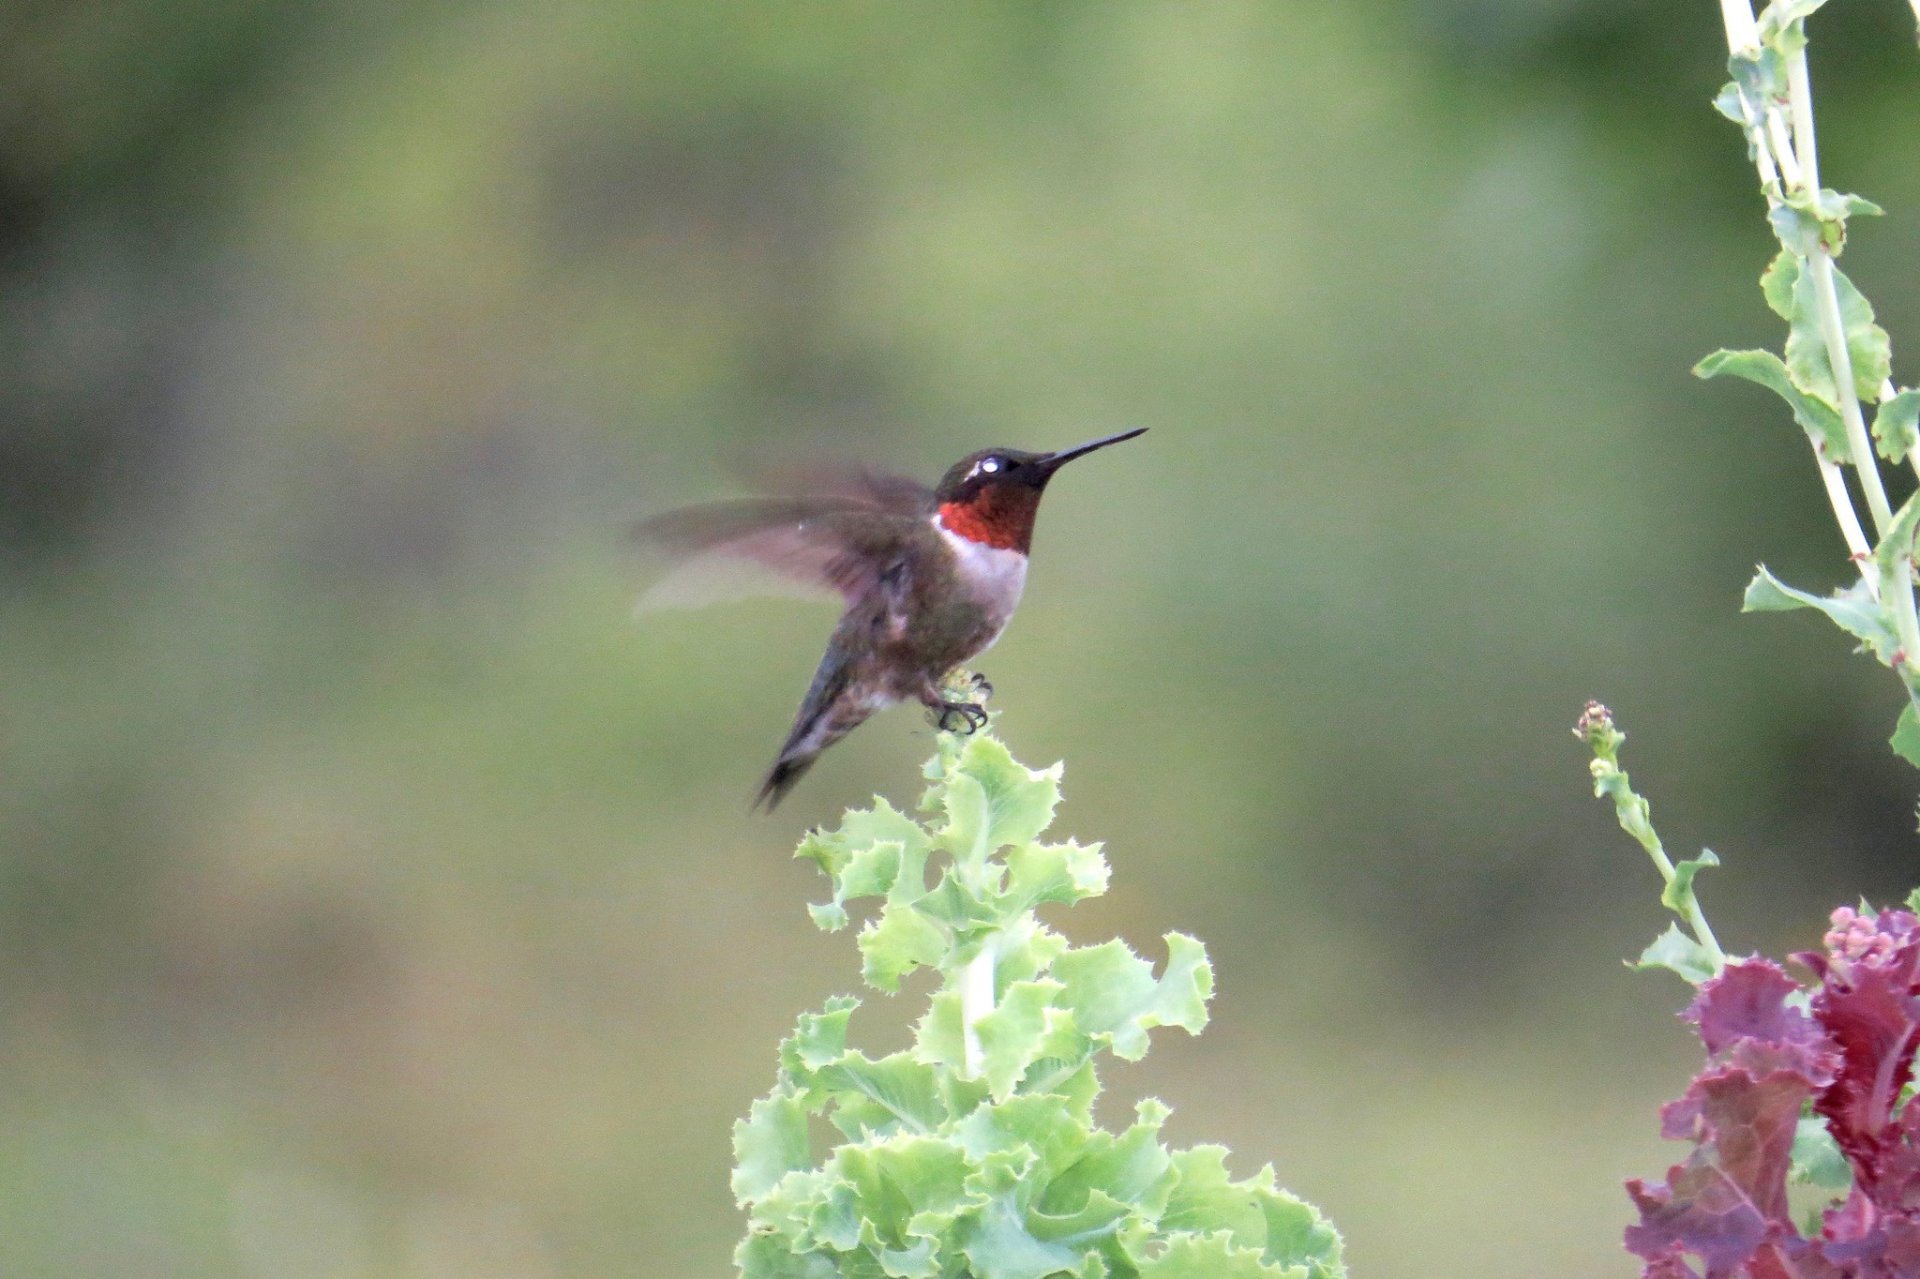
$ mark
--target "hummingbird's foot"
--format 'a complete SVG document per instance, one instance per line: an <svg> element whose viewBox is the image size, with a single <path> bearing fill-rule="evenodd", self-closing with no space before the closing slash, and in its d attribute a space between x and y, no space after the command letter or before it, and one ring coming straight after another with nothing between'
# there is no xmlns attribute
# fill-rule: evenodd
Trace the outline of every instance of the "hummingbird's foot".
<svg viewBox="0 0 1920 1279"><path fill-rule="evenodd" d="M938 731L967 735L971 735L987 723L989 717L984 708L974 703L966 702L939 702L933 708L936 712L935 725Z"/></svg>
<svg viewBox="0 0 1920 1279"><path fill-rule="evenodd" d="M982 674L976 672L971 674L970 681L972 692L983 701L990 700L993 695L994 689L992 683Z"/></svg>

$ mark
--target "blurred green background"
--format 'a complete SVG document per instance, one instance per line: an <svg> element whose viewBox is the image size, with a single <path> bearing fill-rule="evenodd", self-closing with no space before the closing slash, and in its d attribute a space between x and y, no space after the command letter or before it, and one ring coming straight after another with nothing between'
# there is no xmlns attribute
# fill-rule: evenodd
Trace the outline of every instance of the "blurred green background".
<svg viewBox="0 0 1920 1279"><path fill-rule="evenodd" d="M1333 1215L1363 1276L1625 1276L1622 1177L1666 1168L1655 1112L1692 1070L1680 982L1620 967L1664 924L1652 871L1591 796L1571 724L1588 695L1608 699L1633 737L1627 760L1678 853L1710 842L1731 865L1702 881L1710 916L1732 949L1807 947L1832 906L1913 887L1915 775L1886 751L1895 686L1815 617L1737 616L1756 559L1809 588L1840 581L1843 555L1800 432L1762 390L1687 375L1712 347L1778 343L1754 281L1773 249L1738 135L1707 106L1725 76L1717 10L1705 0L1350 0L1346 3L611 4L17 0L0 13L0 1275L513 1278L725 1274L739 1224L727 1190L730 1124L766 1086L793 1016L857 982L852 942L808 924L818 875L788 858L800 830L877 791L910 801L932 737L917 709L889 712L830 754L771 821L744 811L817 658L833 608L775 600L630 619L647 568L621 541L636 514L737 491L742 466L839 457L923 475L990 443L1047 449L1138 424L1154 433L1070 470L1047 501L1023 612L988 660L1005 739L1030 764L1069 761L1060 831L1109 844L1114 892L1056 922L1079 941L1193 931L1216 958L1215 1026L1112 1076L1112 1115L1144 1092L1167 1099L1180 1143L1221 1139ZM1812 53L1827 178L1892 210L1858 226L1846 260L1909 360L1920 339L1920 71L1906 5L1855 0L1818 16Z"/></svg>

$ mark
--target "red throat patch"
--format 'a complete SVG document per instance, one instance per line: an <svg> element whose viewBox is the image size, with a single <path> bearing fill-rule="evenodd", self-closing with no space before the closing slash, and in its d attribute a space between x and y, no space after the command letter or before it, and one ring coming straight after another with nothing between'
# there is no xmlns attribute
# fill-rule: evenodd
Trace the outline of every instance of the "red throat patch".
<svg viewBox="0 0 1920 1279"><path fill-rule="evenodd" d="M1039 495L1037 490L1009 493L990 489L982 492L969 502L945 502L938 507L938 518L943 528L973 542L1000 549L1016 550L1024 554L1028 552Z"/></svg>

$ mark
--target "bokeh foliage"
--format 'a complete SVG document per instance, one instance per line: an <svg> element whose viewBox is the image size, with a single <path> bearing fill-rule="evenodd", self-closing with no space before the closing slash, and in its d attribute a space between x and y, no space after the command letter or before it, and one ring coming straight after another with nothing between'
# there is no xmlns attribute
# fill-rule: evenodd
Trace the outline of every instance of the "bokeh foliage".
<svg viewBox="0 0 1920 1279"><path fill-rule="evenodd" d="M1076 815L1126 870L1085 936L1205 935L1222 975L1215 1030L1116 1075L1115 1097L1180 1096L1168 1137L1258 1151L1343 1226L1356 1267L1381 1274L1619 1273L1617 1177L1662 1157L1643 1120L1690 1051L1661 994L1616 965L1645 940L1643 884L1569 775L1566 708L1601 690L1627 719L1674 843L1740 854L1713 916L1730 950L1810 945L1803 903L1897 896L1911 886L1912 780L1885 751L1884 687L1812 620L1737 616L1755 561L1812 590L1843 578L1799 433L1763 391L1689 378L1703 352L1774 340L1752 276L1769 251L1743 161L1705 105L1726 74L1712 6L1613 0L1429 0L1421 4L267 5L123 2L13 5L0 24L0 726L0 1273L231 1275L720 1273L735 1235L724 1139L796 1008L838 988L841 955L794 911L809 874L784 862L796 826L906 782L927 744L910 712L880 719L833 752L771 825L742 811L828 629L827 610L774 602L631 625L622 521L666 503L728 492L736 468L837 456L930 474L974 446L1051 447L1139 423L1155 433L1058 484L1040 524L1028 603L987 661L1017 754L1072 760ZM1919 332L1920 176L1920 92L1900 5L1830 4L1815 53L1825 172L1891 210L1855 230L1847 261L1893 334ZM1496 1264L1459 1224L1524 1199Z"/></svg>

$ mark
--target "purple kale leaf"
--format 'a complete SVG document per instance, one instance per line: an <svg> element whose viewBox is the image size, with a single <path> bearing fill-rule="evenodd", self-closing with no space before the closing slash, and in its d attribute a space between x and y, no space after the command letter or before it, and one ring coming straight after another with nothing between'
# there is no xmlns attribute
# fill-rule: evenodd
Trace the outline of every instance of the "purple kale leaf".
<svg viewBox="0 0 1920 1279"><path fill-rule="evenodd" d="M1920 1108L1902 1105L1920 1042L1920 921L1907 911L1862 912L1836 910L1822 951L1794 956L1819 979L1807 1000L1779 966L1760 957L1734 962L1703 986L1685 1016L1700 1032L1709 1059L1684 1096L1661 1110L1663 1135L1695 1145L1687 1161L1670 1169L1665 1182L1627 1184L1641 1218L1625 1232L1626 1247L1644 1260L1643 1279L1920 1279ZM1821 1215L1818 1235L1802 1235L1789 1215L1787 1189L1795 1130L1805 1108L1820 1116L1853 1173L1850 1191Z"/></svg>

